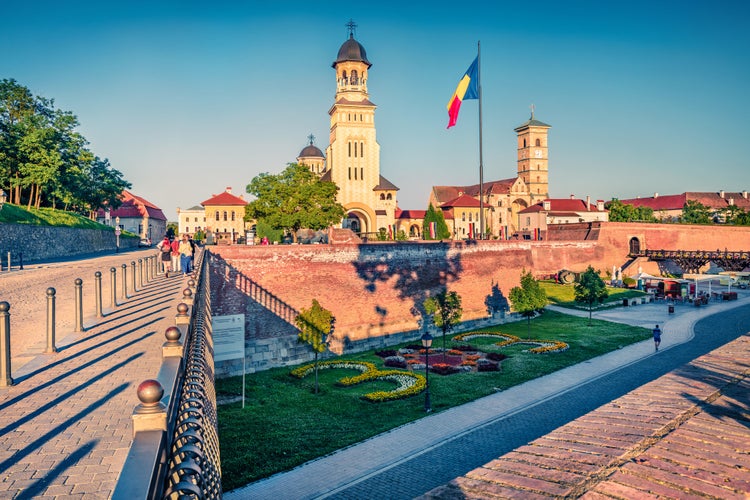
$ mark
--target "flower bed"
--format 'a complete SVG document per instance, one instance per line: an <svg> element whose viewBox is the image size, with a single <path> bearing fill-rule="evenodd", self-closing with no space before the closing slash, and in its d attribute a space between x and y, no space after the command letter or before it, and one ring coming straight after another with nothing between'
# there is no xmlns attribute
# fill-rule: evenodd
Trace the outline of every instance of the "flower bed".
<svg viewBox="0 0 750 500"><path fill-rule="evenodd" d="M496 332L472 332L468 333L455 335L452 340L456 342L462 342L477 338L502 338L503 340L493 344L500 347L515 344L521 344L536 345L537 347L530 349L529 352L537 354L544 353L563 352L569 348L568 344L560 341L544 340L522 339L513 335ZM453 349L460 349L461 345L456 345Z"/></svg>

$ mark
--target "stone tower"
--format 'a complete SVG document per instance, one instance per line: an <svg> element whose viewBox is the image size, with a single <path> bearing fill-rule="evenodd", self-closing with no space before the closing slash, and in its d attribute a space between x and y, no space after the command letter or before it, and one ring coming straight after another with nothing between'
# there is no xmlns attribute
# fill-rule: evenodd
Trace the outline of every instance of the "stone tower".
<svg viewBox="0 0 750 500"><path fill-rule="evenodd" d="M515 129L518 142L518 157L517 161L518 175L528 185L532 205L549 197L548 160L548 131L551 126L535 119L533 109L530 119Z"/></svg>

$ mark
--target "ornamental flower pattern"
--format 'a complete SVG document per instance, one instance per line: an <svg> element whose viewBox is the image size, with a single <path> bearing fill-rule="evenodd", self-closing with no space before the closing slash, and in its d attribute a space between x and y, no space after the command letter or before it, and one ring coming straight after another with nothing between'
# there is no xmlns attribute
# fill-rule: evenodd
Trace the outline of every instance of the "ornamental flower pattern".
<svg viewBox="0 0 750 500"><path fill-rule="evenodd" d="M373 402L381 402L405 398L421 393L426 387L426 380L424 376L406 371L388 370L390 371L378 370L373 363L362 361L331 360L318 363L318 369L336 368L349 369L360 371L359 375L346 377L339 379L338 384L344 386L351 386L374 380L382 380L397 383L397 388L391 391L377 391L365 394L361 398ZM291 375L297 378L303 378L314 371L314 364L299 366L291 371Z"/></svg>
<svg viewBox="0 0 750 500"><path fill-rule="evenodd" d="M453 341L465 342L475 338L501 338L505 340L493 344L500 347L515 344L521 344L534 345L539 346L528 350L529 352L537 354L546 353L563 352L569 348L568 344L561 341L545 340L523 339L509 334L494 332L469 332L471 333L460 334L453 337Z"/></svg>

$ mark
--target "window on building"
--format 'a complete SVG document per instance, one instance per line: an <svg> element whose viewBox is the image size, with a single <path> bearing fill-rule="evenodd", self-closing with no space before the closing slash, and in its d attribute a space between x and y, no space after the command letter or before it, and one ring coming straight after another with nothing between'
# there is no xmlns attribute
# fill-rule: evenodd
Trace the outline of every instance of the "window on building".
<svg viewBox="0 0 750 500"><path fill-rule="evenodd" d="M357 170L358 169L354 168L354 180L357 180Z"/></svg>
<svg viewBox="0 0 750 500"><path fill-rule="evenodd" d="M540 147L538 146L542 146L541 145L540 139L537 138L535 142L535 146Z"/></svg>
<svg viewBox="0 0 750 500"><path fill-rule="evenodd" d="M348 169L348 179L351 180L352 178L352 169L350 166Z"/></svg>
<svg viewBox="0 0 750 500"><path fill-rule="evenodd" d="M526 217L526 225L529 226L531 225L530 217Z"/></svg>
<svg viewBox="0 0 750 500"><path fill-rule="evenodd" d="M358 157L357 144L358 143L354 143L354 157L356 158Z"/></svg>
<svg viewBox="0 0 750 500"><path fill-rule="evenodd" d="M387 200L392 200L392 194L390 193L388 193L386 197Z"/></svg>
<svg viewBox="0 0 750 500"><path fill-rule="evenodd" d="M360 168L360 177L363 181L364 179L363 168Z"/></svg>
<svg viewBox="0 0 750 500"><path fill-rule="evenodd" d="M385 200L385 196L382 192L380 195L380 200Z"/></svg>
<svg viewBox="0 0 750 500"><path fill-rule="evenodd" d="M472 214L470 211L469 216L469 222L473 221L472 220Z"/></svg>
<svg viewBox="0 0 750 500"><path fill-rule="evenodd" d="M462 212L462 221L465 221L466 219L466 213L464 212Z"/></svg>
<svg viewBox="0 0 750 500"><path fill-rule="evenodd" d="M363 151L364 143L362 142L360 142L360 157L364 157L364 149Z"/></svg>
<svg viewBox="0 0 750 500"><path fill-rule="evenodd" d="M352 70L351 73L351 84L354 85L358 85L359 83L358 73L357 70Z"/></svg>
<svg viewBox="0 0 750 500"><path fill-rule="evenodd" d="M523 147L525 148L527 147L527 143L526 139L523 139Z"/></svg>
<svg viewBox="0 0 750 500"><path fill-rule="evenodd" d="M218 221L220 220L220 216L219 211L215 211L215 220Z"/></svg>
<svg viewBox="0 0 750 500"><path fill-rule="evenodd" d="M351 148L352 150L351 146L351 142L348 142L348 156L351 157L352 155Z"/></svg>
<svg viewBox="0 0 750 500"><path fill-rule="evenodd" d="M231 220L234 221L235 221L235 211L232 211L231 214Z"/></svg>
<svg viewBox="0 0 750 500"><path fill-rule="evenodd" d="M227 211L223 211L223 221L227 221L228 220L228 216Z"/></svg>

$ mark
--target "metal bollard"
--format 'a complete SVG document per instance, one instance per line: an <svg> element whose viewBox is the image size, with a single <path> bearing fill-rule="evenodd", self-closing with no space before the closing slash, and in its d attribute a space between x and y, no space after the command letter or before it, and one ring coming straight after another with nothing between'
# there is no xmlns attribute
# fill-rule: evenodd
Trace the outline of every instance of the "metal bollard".
<svg viewBox="0 0 750 500"><path fill-rule="evenodd" d="M138 283L140 288L143 289L143 270L142 259L139 258L137 262L138 268Z"/></svg>
<svg viewBox="0 0 750 500"><path fill-rule="evenodd" d="M132 286L134 293L138 291L136 277L136 265L135 261L131 261L131 266L132 274L131 272L132 280Z"/></svg>
<svg viewBox="0 0 750 500"><path fill-rule="evenodd" d="M7 268L8 272L10 272L12 268L11 265L11 253L9 250L7 253L7 262L8 266Z"/></svg>
<svg viewBox="0 0 750 500"><path fill-rule="evenodd" d="M150 278L149 276L151 268L150 261L150 257L145 257L144 262L145 282L148 283L150 282Z"/></svg>
<svg viewBox="0 0 750 500"><path fill-rule="evenodd" d="M122 264L122 294L123 300L127 299L128 298L127 283L127 266L126 264Z"/></svg>
<svg viewBox="0 0 750 500"><path fill-rule="evenodd" d="M111 282L110 297L110 306L112 310L117 306L116 291L116 268L111 266L110 271Z"/></svg>
<svg viewBox="0 0 750 500"><path fill-rule="evenodd" d="M56 289L51 287L46 290L47 300L47 346L45 352L48 353L57 353L55 337L55 328L56 324L55 313Z"/></svg>
<svg viewBox="0 0 750 500"><path fill-rule="evenodd" d="M103 318L102 307L102 273L99 271L95 271L95 300L96 318Z"/></svg>
<svg viewBox="0 0 750 500"><path fill-rule="evenodd" d="M21 251L20 256L20 264L19 268L20 270L24 270L23 261L23 254Z"/></svg>
<svg viewBox="0 0 750 500"><path fill-rule="evenodd" d="M75 332L83 332L83 317L82 294L82 289L83 279L78 278L74 281L75 287Z"/></svg>
<svg viewBox="0 0 750 500"><path fill-rule="evenodd" d="M13 380L11 376L10 327L10 314L9 312L10 306L8 302L0 302L0 386L9 386L13 385Z"/></svg>

